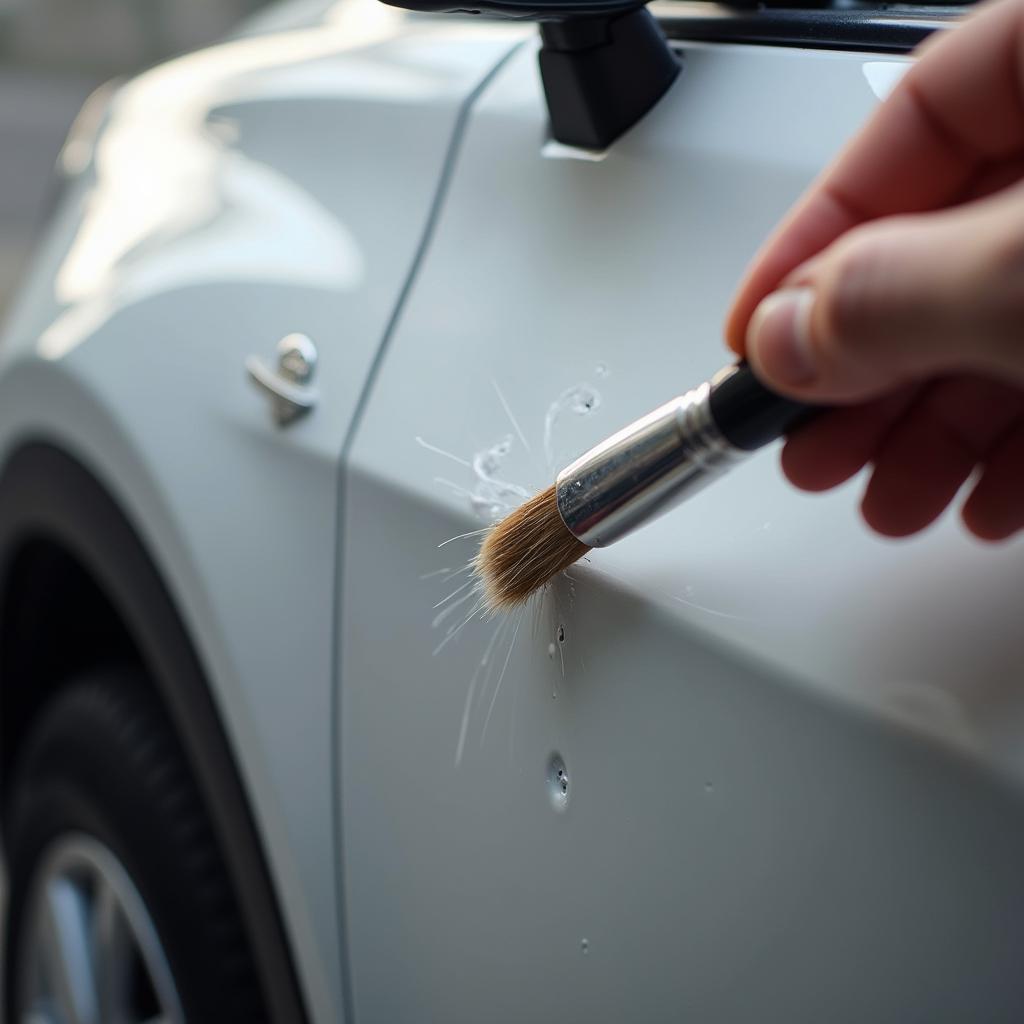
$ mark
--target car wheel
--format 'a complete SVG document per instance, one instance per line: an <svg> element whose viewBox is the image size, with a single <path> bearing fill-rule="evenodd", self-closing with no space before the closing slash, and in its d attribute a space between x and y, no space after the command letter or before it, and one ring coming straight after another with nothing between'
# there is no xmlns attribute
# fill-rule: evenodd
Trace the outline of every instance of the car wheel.
<svg viewBox="0 0 1024 1024"><path fill-rule="evenodd" d="M10 1024L197 1024L209 1021L267 1021L233 890L183 753L146 680L135 672L110 672L85 678L64 688L40 714L19 758L4 826L9 860L10 907L7 919L5 997Z"/></svg>

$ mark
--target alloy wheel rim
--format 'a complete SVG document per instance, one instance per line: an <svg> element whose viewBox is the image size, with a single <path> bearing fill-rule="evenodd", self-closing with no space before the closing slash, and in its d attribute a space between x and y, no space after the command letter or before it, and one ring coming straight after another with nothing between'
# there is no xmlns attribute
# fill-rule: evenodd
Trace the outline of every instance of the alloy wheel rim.
<svg viewBox="0 0 1024 1024"><path fill-rule="evenodd" d="M185 1024L180 1000L163 946L148 908L121 862L106 846L88 835L75 833L61 838L48 848L34 877L24 920L19 990L22 1024Z"/></svg>

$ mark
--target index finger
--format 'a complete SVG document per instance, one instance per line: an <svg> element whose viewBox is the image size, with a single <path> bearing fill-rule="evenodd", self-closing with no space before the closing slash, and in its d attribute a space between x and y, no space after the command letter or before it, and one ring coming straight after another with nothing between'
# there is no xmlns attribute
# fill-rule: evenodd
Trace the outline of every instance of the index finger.
<svg viewBox="0 0 1024 1024"><path fill-rule="evenodd" d="M725 325L729 345L742 354L747 323L757 304L793 270L853 226L887 215L920 212L951 205L964 195L973 178L986 166L1024 150L1024 6L1019 0L1004 0L983 6L960 26L933 38L921 48L919 60L827 170L815 182L757 254L740 285Z"/></svg>

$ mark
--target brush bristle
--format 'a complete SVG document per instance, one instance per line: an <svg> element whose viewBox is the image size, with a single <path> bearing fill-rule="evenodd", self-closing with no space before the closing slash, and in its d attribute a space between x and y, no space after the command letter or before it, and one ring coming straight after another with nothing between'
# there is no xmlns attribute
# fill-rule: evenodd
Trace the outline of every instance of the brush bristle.
<svg viewBox="0 0 1024 1024"><path fill-rule="evenodd" d="M486 536L475 559L475 570L483 582L486 604L491 612L520 605L553 577L573 564L590 550L567 529L558 510L555 489L553 485L526 502L494 527Z"/></svg>

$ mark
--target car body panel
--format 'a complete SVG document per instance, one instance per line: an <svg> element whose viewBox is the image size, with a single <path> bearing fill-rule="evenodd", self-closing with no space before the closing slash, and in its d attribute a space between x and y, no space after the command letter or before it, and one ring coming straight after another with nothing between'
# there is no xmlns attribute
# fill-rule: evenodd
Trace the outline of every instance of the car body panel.
<svg viewBox="0 0 1024 1024"><path fill-rule="evenodd" d="M461 25L407 17L372 0L352 0L308 27L238 39L158 67L123 87L113 98L94 137L73 138L64 155L69 182L4 335L0 381L0 448L7 455L28 439L45 439L71 453L93 471L135 523L180 609L210 679L265 845L312 1020L331 1023L341 1019L343 958L338 934L332 746L334 604L338 459L363 383L417 254L461 112L475 89L525 32L519 27ZM245 360L253 354L273 362L275 342L292 331L306 332L319 345L319 408L285 431L274 426L266 399L245 379Z"/></svg>
<svg viewBox="0 0 1024 1024"><path fill-rule="evenodd" d="M476 601L460 570L473 551L479 526L474 510L505 512L582 449L727 363L719 327L734 284L759 241L901 74L907 60L841 52L683 43L685 69L659 106L603 155L549 145L533 46L516 52L475 105L440 224L380 372L346 470L342 607L341 781L352 992L359 1021L959 1020L984 1006L987 1020L1016 1020L1024 1008L1013 951L1024 941L1021 802L1023 542L988 548L967 539L952 515L917 539L897 545L874 537L856 515L857 482L822 497L799 495L782 480L774 450L762 453L678 511L574 569L525 613L459 625ZM550 767L556 754L571 780L564 803Z"/></svg>

